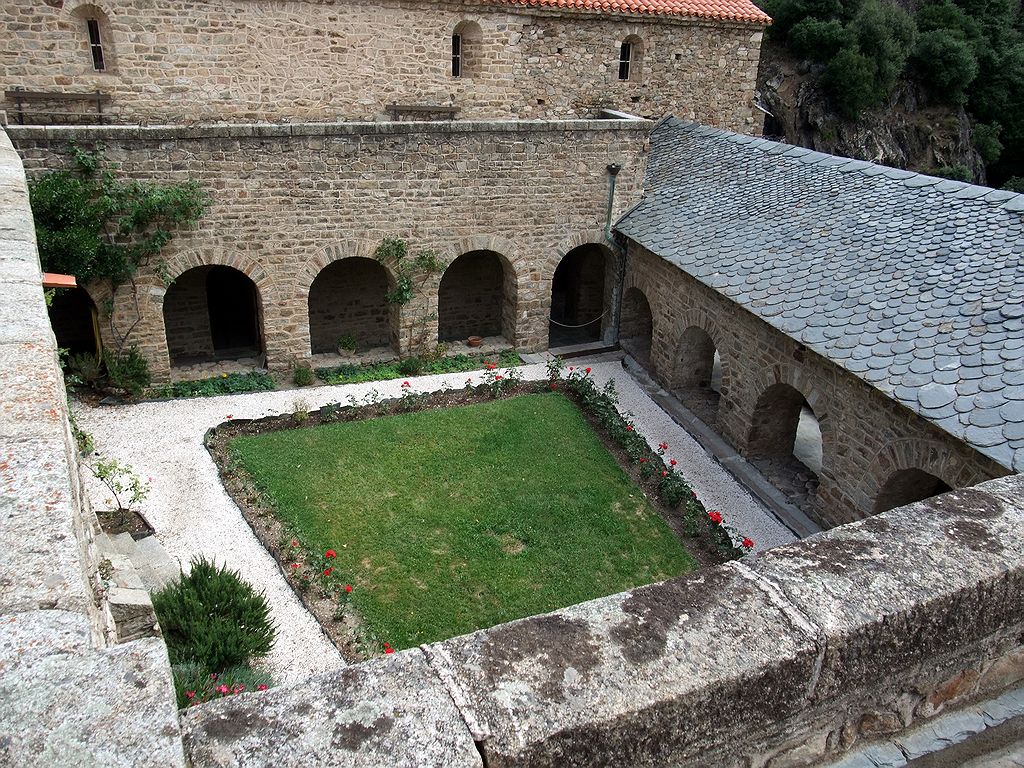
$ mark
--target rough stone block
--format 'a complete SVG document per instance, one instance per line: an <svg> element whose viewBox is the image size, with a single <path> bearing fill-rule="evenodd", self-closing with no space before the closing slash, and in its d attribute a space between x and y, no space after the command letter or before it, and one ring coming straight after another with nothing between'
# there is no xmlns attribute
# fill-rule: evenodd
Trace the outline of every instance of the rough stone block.
<svg viewBox="0 0 1024 768"><path fill-rule="evenodd" d="M107 602L116 630L118 643L158 634L156 629L157 619L149 594L143 589L129 589L114 587L107 593Z"/></svg>
<svg viewBox="0 0 1024 768"><path fill-rule="evenodd" d="M78 515L66 445L61 434L46 440L4 441L0 444L0 610L9 612L51 607L84 612L93 599L81 569L82 555L75 528Z"/></svg>
<svg viewBox="0 0 1024 768"><path fill-rule="evenodd" d="M3 287L3 299L0 303L0 345L46 339L52 332L40 283L40 273L34 265L30 267L26 265L25 269L18 269L22 274L22 280L31 282L14 282L12 274ZM0 260L0 281L5 279L6 265L15 263Z"/></svg>
<svg viewBox="0 0 1024 768"><path fill-rule="evenodd" d="M811 640L737 567L729 565L649 586L429 646L427 651L438 670L453 683L490 766L585 765L613 764L619 766L716 765L705 751L730 743L746 743L753 732L801 710L817 654Z"/></svg>
<svg viewBox="0 0 1024 768"><path fill-rule="evenodd" d="M47 653L24 654L0 676L0 764L31 767L38 766L172 767L185 766L167 654L162 640L153 638L100 650L51 647ZM63 614L42 616L29 632L39 635L42 627L74 636L79 626ZM7 622L0 620L0 638L7 632ZM0 650L9 647L1 639Z"/></svg>
<svg viewBox="0 0 1024 768"><path fill-rule="evenodd" d="M421 650L414 649L311 679L302 685L234 696L192 708L185 714L183 725L186 752L194 766L356 766L481 766L480 756L460 714L438 677L429 667Z"/></svg>
<svg viewBox="0 0 1024 768"><path fill-rule="evenodd" d="M56 351L51 331L49 337L37 341L0 344L0 360L4 360L0 375L3 397L0 401L0 441L6 439L15 440L35 437L50 438L64 427L63 405L66 401L66 393L56 359Z"/></svg>
<svg viewBox="0 0 1024 768"><path fill-rule="evenodd" d="M1007 481L993 481L974 488L956 491L828 532L795 545L776 548L759 557L751 566L759 575L779 586L784 595L823 632L827 647L814 697L820 701L891 676L928 659L945 655L1000 632L1024 615L1024 566L1019 557L1024 548L1024 504L1007 502L994 494Z"/></svg>

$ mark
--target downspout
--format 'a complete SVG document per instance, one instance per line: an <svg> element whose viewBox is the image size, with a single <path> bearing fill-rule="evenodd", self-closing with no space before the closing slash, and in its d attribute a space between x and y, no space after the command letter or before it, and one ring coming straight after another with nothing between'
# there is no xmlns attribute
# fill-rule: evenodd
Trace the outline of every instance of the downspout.
<svg viewBox="0 0 1024 768"><path fill-rule="evenodd" d="M608 194L607 210L605 232L605 239L609 244L613 244L611 233L611 228L617 176L621 169L620 165L615 162L607 166L607 170L609 175Z"/></svg>
<svg viewBox="0 0 1024 768"><path fill-rule="evenodd" d="M620 164L614 163L607 166L609 177L609 189L605 233L605 238L611 251L617 256L618 266L618 276L615 294L615 305L611 325L610 323L611 336L609 340L617 344L619 339L619 335L623 289L626 265L626 250L619 247L612 237L611 231L617 176L621 169Z"/></svg>

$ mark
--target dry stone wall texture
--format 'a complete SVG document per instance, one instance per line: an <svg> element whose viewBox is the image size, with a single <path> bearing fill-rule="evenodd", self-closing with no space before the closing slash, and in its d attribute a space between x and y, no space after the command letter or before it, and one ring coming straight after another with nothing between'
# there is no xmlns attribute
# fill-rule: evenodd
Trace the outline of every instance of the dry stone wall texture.
<svg viewBox="0 0 1024 768"><path fill-rule="evenodd" d="M722 378L717 427L741 453L749 452L752 425L763 418L755 410L760 396L773 385L784 384L796 389L816 414L822 434L823 466L812 515L826 528L870 515L884 483L896 472L917 467L941 479L952 489L1007 475L1005 469L821 356L802 348L795 341L650 251L630 242L625 288L641 290L651 306L653 326L650 368L656 379L671 388L687 385L687 369L679 362L687 357L688 329L698 327L710 336L722 360Z"/></svg>
<svg viewBox="0 0 1024 768"><path fill-rule="evenodd" d="M231 0L224 2L109 0L93 5L77 0L50 3L10 0L0 21L0 90L88 93L99 90L112 97L103 110L113 121L157 124L202 122L388 120L388 105L447 105L457 108L459 119L591 117L600 105L656 118L669 113L742 132L760 133L761 123L752 101L763 29L760 25L591 13L499 10L475 3L391 0L278 1ZM471 65L465 77L451 76L451 36L458 23L469 20L480 26L480 40L466 40ZM642 56L630 81L617 79L621 41L632 34L642 42ZM30 116L35 124L60 122L68 111L95 112L95 106L86 102L30 104L45 114ZM95 72L86 27L86 18L99 19L107 70ZM14 101L5 103L12 123L16 121Z"/></svg>
<svg viewBox="0 0 1024 768"><path fill-rule="evenodd" d="M70 140L86 148L102 142L107 160L129 177L163 181L197 180L213 196L212 208L193 230L180 233L163 255L165 273L176 280L193 267L214 264L231 266L246 274L257 287L264 344L270 366L281 371L310 356L308 292L315 277L330 263L350 257L372 257L384 237L405 238L413 255L429 248L441 255L445 268L460 255L481 250L501 253L505 271L502 326L509 342L526 352L547 348L552 277L561 258L579 244L605 244L610 164L620 165L612 214L613 220L638 200L646 162L649 121L529 121L498 123L356 124L182 128L10 128L30 174L65 165ZM163 308L167 286L152 266L138 278L142 320L132 335L158 379L167 379L169 367ZM397 311L395 335L402 351L437 342L438 293L443 273L414 276L415 297ZM114 325L128 329L135 318L130 288L122 285L115 298ZM102 290L90 286L96 306L104 305Z"/></svg>

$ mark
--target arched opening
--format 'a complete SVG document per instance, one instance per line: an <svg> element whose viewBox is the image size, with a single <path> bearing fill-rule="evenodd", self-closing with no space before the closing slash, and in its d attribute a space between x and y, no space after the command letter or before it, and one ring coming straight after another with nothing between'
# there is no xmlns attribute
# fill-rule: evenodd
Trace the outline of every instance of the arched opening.
<svg viewBox="0 0 1024 768"><path fill-rule="evenodd" d="M721 383L721 358L710 335L698 326L690 326L683 331L680 339L673 381L675 396L706 424L714 425L717 420Z"/></svg>
<svg viewBox="0 0 1024 768"><path fill-rule="evenodd" d="M168 351L172 367L195 367L230 360L242 368L261 366L263 349L260 302L256 285L243 273L228 266L202 266L187 271L177 278L165 293L163 310Z"/></svg>
<svg viewBox="0 0 1024 768"><path fill-rule="evenodd" d="M612 263L607 249L595 244L588 244L577 247L564 256L556 269L552 280L551 309L549 328L549 347L557 347L597 341L601 339L609 315L610 295L606 288L613 283L608 274Z"/></svg>
<svg viewBox="0 0 1024 768"><path fill-rule="evenodd" d="M514 273L502 255L492 251L481 250L466 253L454 260L445 271L440 282L438 297L438 340L442 342L464 341L472 336L483 337L488 346L495 344L506 346L514 341L514 329L516 290Z"/></svg>
<svg viewBox="0 0 1024 768"><path fill-rule="evenodd" d="M481 43L482 39L482 30L477 22L469 21L462 21L453 30L451 42L451 73L453 77L464 78L473 78L479 74L482 63Z"/></svg>
<svg viewBox="0 0 1024 768"><path fill-rule="evenodd" d="M353 257L335 261L320 271L310 287L308 302L311 354L342 353L363 354L384 348L390 349L395 335L392 329L393 310L387 299L389 281L387 271L378 261L369 258Z"/></svg>
<svg viewBox="0 0 1024 768"><path fill-rule="evenodd" d="M637 35L630 35L624 39L620 46L618 66L618 80L623 81L640 81L643 55L643 42Z"/></svg>
<svg viewBox="0 0 1024 768"><path fill-rule="evenodd" d="M755 407L748 443L748 458L772 484L789 497L790 501L805 512L810 511L818 486L818 476L822 468L822 437L817 418L802 394L792 386L780 383L769 387L760 396Z"/></svg>
<svg viewBox="0 0 1024 768"><path fill-rule="evenodd" d="M100 351L96 307L89 295L82 287L66 289L59 289L55 291L48 311L58 348L67 349L70 356L88 354L98 358Z"/></svg>
<svg viewBox="0 0 1024 768"><path fill-rule="evenodd" d="M888 478L879 491L875 501L873 513L883 512L932 497L952 490L951 486L938 477L918 468L909 468L896 472Z"/></svg>
<svg viewBox="0 0 1024 768"><path fill-rule="evenodd" d="M620 346L645 368L650 366L653 331L653 315L647 298L639 288L631 287L623 293L621 313L619 339Z"/></svg>
<svg viewBox="0 0 1024 768"><path fill-rule="evenodd" d="M81 47L85 52L83 59L88 62L88 70L97 73L111 73L114 69L115 60L112 34L109 20L106 14L98 6L86 4L78 7L73 10L71 15L79 26L80 32Z"/></svg>

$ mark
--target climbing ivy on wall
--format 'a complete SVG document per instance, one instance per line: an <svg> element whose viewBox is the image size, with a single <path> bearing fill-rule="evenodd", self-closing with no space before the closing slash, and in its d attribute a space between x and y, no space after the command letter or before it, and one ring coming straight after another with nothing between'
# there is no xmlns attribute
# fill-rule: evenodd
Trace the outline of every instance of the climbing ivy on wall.
<svg viewBox="0 0 1024 768"><path fill-rule="evenodd" d="M114 287L131 280L139 268L155 259L173 237L174 230L195 223L207 210L210 198L197 182L161 184L119 178L112 170L102 168L102 150L86 151L71 145L72 168L45 173L30 182L29 193L43 270L74 275L82 283L107 280Z"/></svg>

